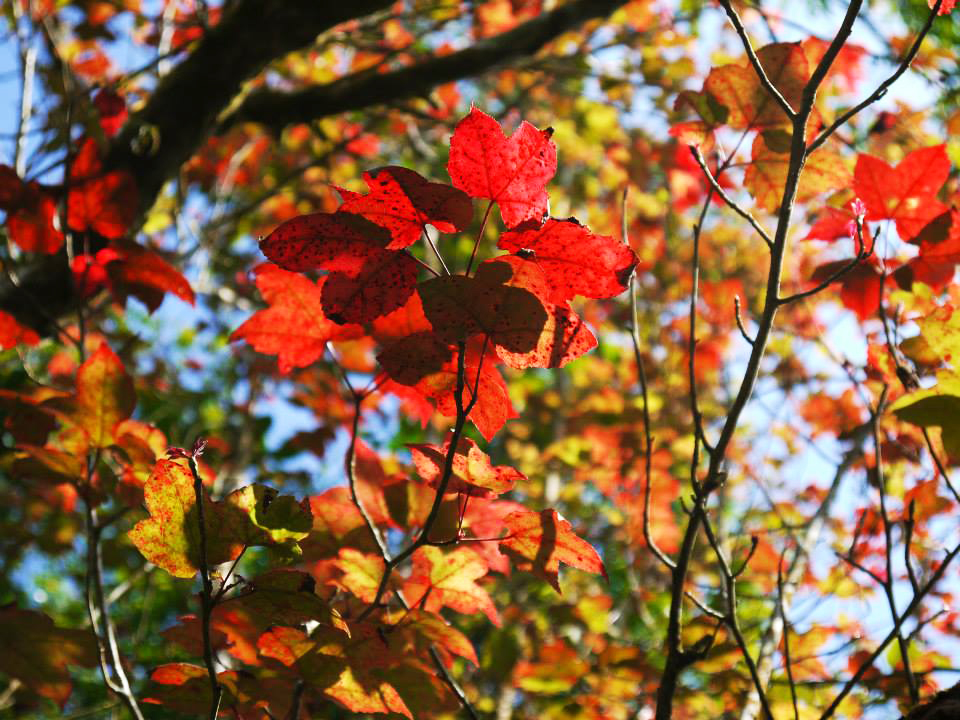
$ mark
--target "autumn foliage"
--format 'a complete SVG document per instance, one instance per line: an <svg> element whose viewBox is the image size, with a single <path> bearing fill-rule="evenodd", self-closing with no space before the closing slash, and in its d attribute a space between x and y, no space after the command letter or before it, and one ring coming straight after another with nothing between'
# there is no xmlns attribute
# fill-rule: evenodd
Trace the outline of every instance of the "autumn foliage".
<svg viewBox="0 0 960 720"><path fill-rule="evenodd" d="M9 163L0 164L4 276L0 292L0 717L279 718L370 716L599 719L926 717L960 694L954 683L960 388L958 113L948 99L929 109L887 92L936 74L955 83L948 1L901 8L906 30L871 29L887 43L881 54L861 34L863 2L845 4L833 34L812 34L757 5L663 7L646 0L326 3L184 2L61 3L12 1L4 5L22 92Z"/></svg>

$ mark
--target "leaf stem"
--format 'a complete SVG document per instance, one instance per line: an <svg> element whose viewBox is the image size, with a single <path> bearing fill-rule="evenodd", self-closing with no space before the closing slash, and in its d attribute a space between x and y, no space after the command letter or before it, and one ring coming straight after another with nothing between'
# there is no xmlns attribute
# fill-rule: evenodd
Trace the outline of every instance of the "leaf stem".
<svg viewBox="0 0 960 720"><path fill-rule="evenodd" d="M478 251L479 244L482 239L488 219L494 203L491 199L484 213L480 228L475 239L473 249L464 275L469 275Z"/></svg>

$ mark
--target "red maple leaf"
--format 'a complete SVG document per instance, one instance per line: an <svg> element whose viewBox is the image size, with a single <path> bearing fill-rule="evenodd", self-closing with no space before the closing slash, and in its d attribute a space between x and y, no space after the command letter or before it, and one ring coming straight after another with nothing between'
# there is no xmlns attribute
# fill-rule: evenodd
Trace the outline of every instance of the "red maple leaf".
<svg viewBox="0 0 960 720"><path fill-rule="evenodd" d="M539 228L511 231L502 235L497 247L533 260L543 271L552 290L550 301L561 303L578 295L594 298L614 297L624 291L638 261L634 252L626 245L610 236L596 235L573 218L559 220L551 218Z"/></svg>
<svg viewBox="0 0 960 720"><path fill-rule="evenodd" d="M875 314L880 305L880 294L884 277L874 262L866 262L860 264L843 276L840 281L840 298L844 307L854 311L861 321L865 321ZM814 271L812 278L813 283L821 282L850 263L850 258L827 263L820 266Z"/></svg>
<svg viewBox="0 0 960 720"><path fill-rule="evenodd" d="M339 211L360 215L387 230L393 238L386 248L396 250L409 246L418 240L426 225L431 224L441 232L450 233L463 229L472 221L473 207L471 199L462 191L449 185L429 181L413 171L402 167L389 166L363 173L364 179L370 189L370 193L366 195L341 191L345 201Z"/></svg>
<svg viewBox="0 0 960 720"><path fill-rule="evenodd" d="M0 164L0 210L7 212L7 225L10 238L24 251L52 254L58 251L63 242L63 234L55 227L56 207L55 199L36 182L24 182L12 167Z"/></svg>
<svg viewBox="0 0 960 720"><path fill-rule="evenodd" d="M887 219L895 220L898 233L903 240L910 241L933 219L948 209L935 197L947 179L950 169L950 162L943 144L910 152L898 166L892 167L879 158L864 154L858 156L854 177L854 192L866 203L868 221Z"/></svg>
<svg viewBox="0 0 960 720"><path fill-rule="evenodd" d="M31 182L25 184L18 208L8 214L7 221L10 237L20 248L27 252L38 252L48 254L55 254L63 244L63 234L56 228L55 221L57 213L56 202L50 194L43 191L39 183Z"/></svg>
<svg viewBox="0 0 960 720"><path fill-rule="evenodd" d="M391 242L389 231L365 218L346 212L305 214L284 222L260 243L261 250L269 259L284 269L292 271L322 269L331 273L323 290L322 305L327 317L340 324L367 322L401 307L416 288L417 263L408 253L386 249Z"/></svg>
<svg viewBox="0 0 960 720"><path fill-rule="evenodd" d="M919 245L919 255L893 272L892 276L901 288L910 290L914 282L923 282L938 291L944 289L953 279L956 265L960 260L960 212L954 207L937 216L924 227L912 241Z"/></svg>
<svg viewBox="0 0 960 720"><path fill-rule="evenodd" d="M124 171L104 172L98 146L93 138L87 138L82 144L70 167L68 182L69 187L67 221L70 228L79 232L91 230L109 239L119 238L126 234L137 213L137 191L132 175Z"/></svg>
<svg viewBox="0 0 960 720"><path fill-rule="evenodd" d="M455 417L457 413L456 394L458 370L458 361L455 348L439 339L434 333L425 330L391 342L378 355L378 359L390 378L398 385L398 394L414 401L419 397L433 402L438 412L447 417ZM468 417L486 439L490 440L508 419L516 417L504 380L495 365L496 355L487 347L481 362L482 339L476 338L467 344L463 405L470 405L476 385L477 400Z"/></svg>
<svg viewBox="0 0 960 720"><path fill-rule="evenodd" d="M99 113L99 123L107 139L113 137L125 123L128 116L128 112L124 98L109 88L100 88L93 97L93 103Z"/></svg>
<svg viewBox="0 0 960 720"><path fill-rule="evenodd" d="M819 213L804 240L819 240L831 242L852 237L856 230L855 215L851 206L852 200L840 208L827 206Z"/></svg>
<svg viewBox="0 0 960 720"><path fill-rule="evenodd" d="M39 345L40 339L36 332L30 328L22 325L11 315L0 310L0 350L6 350L11 348L18 344L23 344L29 346L34 346Z"/></svg>
<svg viewBox="0 0 960 720"><path fill-rule="evenodd" d="M424 282L419 288L426 315L440 340L453 344L475 335L485 335L494 345L496 353L508 366L520 369L531 367L561 367L594 347L597 339L566 303L551 302L553 292L542 269L534 261L515 256L503 256L486 261L480 265L475 276L445 276Z"/></svg>
<svg viewBox="0 0 960 720"><path fill-rule="evenodd" d="M510 137L506 137L497 121L477 108L472 108L468 116L459 122L451 139L450 157L447 168L454 185L474 198L486 198L498 204L502 218L507 227L513 228L526 221L540 222L547 212L548 198L545 186L555 173L557 167L556 148L551 140L552 128L542 131L524 121Z"/></svg>
<svg viewBox="0 0 960 720"><path fill-rule="evenodd" d="M364 333L358 325L339 325L331 321L323 312L321 299L323 287L328 278L324 276L316 283L300 274L286 271L274 265L265 263L254 270L257 286L269 307L254 314L232 333L231 341L244 339L259 352L277 355L280 372L287 373L294 368L307 366L322 356L328 341L360 337Z"/></svg>

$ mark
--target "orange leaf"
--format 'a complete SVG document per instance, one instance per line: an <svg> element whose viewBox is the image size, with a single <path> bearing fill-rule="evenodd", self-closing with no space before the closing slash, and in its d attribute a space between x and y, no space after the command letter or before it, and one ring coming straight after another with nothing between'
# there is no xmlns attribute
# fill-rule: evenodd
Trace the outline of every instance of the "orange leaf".
<svg viewBox="0 0 960 720"><path fill-rule="evenodd" d="M789 125L789 120L772 95L763 88L753 66L745 60L739 64L731 64L712 69L703 87L730 111L726 121L731 128L739 130L768 128ZM757 56L768 78L793 108L799 107L803 88L809 78L809 70L807 58L800 43L775 43L757 50Z"/></svg>
<svg viewBox="0 0 960 720"><path fill-rule="evenodd" d="M423 609L437 613L441 607L446 606L463 613L483 612L495 625L500 626L500 618L487 591L477 584L476 580L486 575L488 571L487 562L467 547L459 547L445 555L441 547L425 546L418 549L413 556L413 568L410 576L404 584L404 592L412 605L422 604Z"/></svg>
<svg viewBox="0 0 960 720"><path fill-rule="evenodd" d="M382 557L372 554L366 554L351 548L341 548L335 564L343 573L342 577L330 583L352 594L363 602L372 603L376 597L376 593L384 573L385 565Z"/></svg>
<svg viewBox="0 0 960 720"><path fill-rule="evenodd" d="M289 373L293 368L306 366L323 356L328 341L360 337L364 332L358 325L339 325L328 319L322 308L322 293L326 276L315 283L301 274L284 270L267 262L254 269L257 285L269 307L254 314L232 333L231 341L244 339L259 352L277 355L279 368L282 373Z"/></svg>
<svg viewBox="0 0 960 720"><path fill-rule="evenodd" d="M789 169L790 154L773 151L768 147L763 136L759 134L754 141L752 162L747 166L744 179L745 184L759 206L770 212L776 212L780 206ZM803 169L796 195L796 202L805 202L826 192L849 186L852 176L840 156L826 147L821 147L809 157Z"/></svg>
<svg viewBox="0 0 960 720"><path fill-rule="evenodd" d="M118 423L130 417L136 405L136 398L132 380L117 355L104 343L78 370L77 379L76 409L72 417L73 421L87 433L90 443L95 447L106 447L115 441L114 430Z"/></svg>
<svg viewBox="0 0 960 720"><path fill-rule="evenodd" d="M500 549L529 562L528 568L535 574L545 579L560 593L560 588L558 580L559 564L564 563L592 573L601 573L606 579L606 572L601 558L593 547L574 533L570 524L554 510L548 509L540 512L520 511L512 513L503 520L509 534L500 544Z"/></svg>

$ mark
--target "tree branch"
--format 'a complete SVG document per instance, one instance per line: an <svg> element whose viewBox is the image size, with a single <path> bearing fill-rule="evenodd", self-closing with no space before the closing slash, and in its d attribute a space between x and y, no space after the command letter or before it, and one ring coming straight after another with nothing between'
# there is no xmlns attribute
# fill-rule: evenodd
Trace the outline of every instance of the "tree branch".
<svg viewBox="0 0 960 720"><path fill-rule="evenodd" d="M532 55L558 36L592 19L607 16L626 0L574 0L504 33L477 41L471 47L440 57L431 57L404 68L384 73L358 72L330 83L293 92L264 89L253 92L220 122L221 130L243 122L259 122L275 130L287 125L426 94L436 86L459 79L476 76L519 57Z"/></svg>

